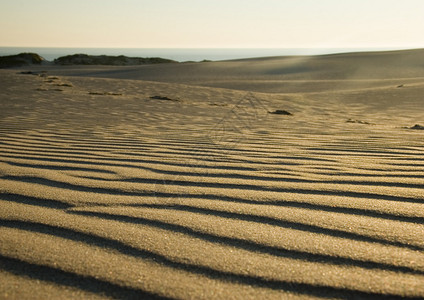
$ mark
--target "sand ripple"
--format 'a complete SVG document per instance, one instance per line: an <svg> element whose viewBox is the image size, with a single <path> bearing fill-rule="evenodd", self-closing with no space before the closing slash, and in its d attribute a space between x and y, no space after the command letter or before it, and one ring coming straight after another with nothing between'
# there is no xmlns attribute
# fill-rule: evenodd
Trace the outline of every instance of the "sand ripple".
<svg viewBox="0 0 424 300"><path fill-rule="evenodd" d="M346 110L350 104L333 104L326 111L327 117L318 114L321 108L310 99L283 101L279 95L251 94L221 89L182 86L154 83L94 79L83 86L83 79L67 79L75 90L63 91L63 97L36 91L37 79L7 73L10 78L19 77L34 94L24 93L4 112L0 137L0 297L28 297L48 295L67 298L284 298L323 297L347 298L386 297L424 297L424 147L422 133L408 131L400 126L402 118L384 124L379 112L371 112L365 117L378 125L348 124L338 109ZM292 119L267 114L266 110L238 101L253 96L265 107L277 108L285 103L295 112ZM182 98L181 102L155 103L147 96L156 94ZM101 86L123 95L87 95L95 86ZM228 106L207 106L201 98L211 102L233 100ZM222 120L223 113L235 108L240 109L236 119L231 114ZM105 118L107 109L111 109L118 115ZM220 124L229 120L225 131ZM31 99L38 99L38 105L31 104ZM246 125L246 114L253 122ZM16 95L7 89L6 95Z"/></svg>

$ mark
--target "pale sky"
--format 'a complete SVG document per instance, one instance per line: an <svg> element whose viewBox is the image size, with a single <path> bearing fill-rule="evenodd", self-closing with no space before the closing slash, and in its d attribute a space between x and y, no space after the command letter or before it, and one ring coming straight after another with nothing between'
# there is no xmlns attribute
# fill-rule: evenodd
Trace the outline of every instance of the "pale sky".
<svg viewBox="0 0 424 300"><path fill-rule="evenodd" d="M424 48L424 0L418 0L168 0L0 0L0 47L69 47L158 48L276 48L381 47Z"/></svg>

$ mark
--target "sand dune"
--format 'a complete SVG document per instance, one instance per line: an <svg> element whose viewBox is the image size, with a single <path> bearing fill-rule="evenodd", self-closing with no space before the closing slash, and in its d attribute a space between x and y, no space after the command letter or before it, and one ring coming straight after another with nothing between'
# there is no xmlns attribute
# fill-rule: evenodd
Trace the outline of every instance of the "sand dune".
<svg viewBox="0 0 424 300"><path fill-rule="evenodd" d="M208 63L126 67L34 67L33 72L48 71L40 76L20 74L20 70L0 70L1 103L0 122L0 298L94 298L252 298L315 298L424 297L424 131L411 129L415 124L424 124L424 74L420 62L424 56L423 49L401 52L346 54L311 57L270 58ZM276 110L288 110L292 115L269 114Z"/></svg>
<svg viewBox="0 0 424 300"><path fill-rule="evenodd" d="M196 63L164 64L154 65L114 67L104 66L82 66L50 67L50 71L60 75L83 76L122 79L131 79L188 84L261 92L284 93L296 92L300 93L315 92L324 92L337 89L358 89L384 87L409 83L421 83L422 71L421 61L424 55L424 49L416 49L418 50L359 53L350 53L315 56L297 56L257 58L228 61Z"/></svg>

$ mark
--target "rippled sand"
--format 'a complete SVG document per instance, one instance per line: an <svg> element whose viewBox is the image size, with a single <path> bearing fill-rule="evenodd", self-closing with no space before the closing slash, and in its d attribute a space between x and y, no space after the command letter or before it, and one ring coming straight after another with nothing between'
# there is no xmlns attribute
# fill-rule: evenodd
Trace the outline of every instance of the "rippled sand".
<svg viewBox="0 0 424 300"><path fill-rule="evenodd" d="M37 75L22 75L19 70L0 70L0 264L0 298L76 299L87 298L232 298L243 299L323 297L327 298L406 297L424 297L424 131L407 129L416 124L424 125L424 71L413 64L424 57L423 51L416 51L373 54L300 58L278 58L195 64L131 67L36 67ZM269 114L276 110L288 110L293 116Z"/></svg>

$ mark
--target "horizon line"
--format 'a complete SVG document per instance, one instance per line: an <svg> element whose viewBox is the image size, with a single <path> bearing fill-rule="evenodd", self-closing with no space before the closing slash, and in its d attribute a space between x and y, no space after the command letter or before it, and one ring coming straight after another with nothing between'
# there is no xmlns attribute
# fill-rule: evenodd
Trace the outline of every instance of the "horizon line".
<svg viewBox="0 0 424 300"><path fill-rule="evenodd" d="M101 46L97 47L91 46L0 46L0 48L52 48L75 49L82 49L80 48L89 49L400 49L420 49L424 48L424 45L420 46L343 46L331 46L309 47L302 46L296 47L234 47L123 47Z"/></svg>

